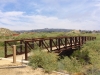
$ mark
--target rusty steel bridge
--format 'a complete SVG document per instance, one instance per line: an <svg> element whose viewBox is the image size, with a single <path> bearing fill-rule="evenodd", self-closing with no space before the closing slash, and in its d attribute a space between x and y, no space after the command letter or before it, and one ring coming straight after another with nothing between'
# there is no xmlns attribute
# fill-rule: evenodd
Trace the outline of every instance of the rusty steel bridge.
<svg viewBox="0 0 100 75"><path fill-rule="evenodd" d="M8 40L4 42L5 46L5 58L6 58L13 55L13 53L9 53L9 51L12 51L9 49L12 49L12 45L16 45L17 46L16 51L16 53L17 55L25 53L25 60L29 59L28 58L28 52L30 52L30 50L34 50L35 47L39 47L43 49L45 49L49 52L53 52L52 51L60 53L61 52L64 50L73 49L73 48L76 49L80 48L80 47L88 41L95 40L96 38L97 37L89 36L64 36L66 37L62 36L64 37L54 37L40 38L25 39L17 40Z"/></svg>

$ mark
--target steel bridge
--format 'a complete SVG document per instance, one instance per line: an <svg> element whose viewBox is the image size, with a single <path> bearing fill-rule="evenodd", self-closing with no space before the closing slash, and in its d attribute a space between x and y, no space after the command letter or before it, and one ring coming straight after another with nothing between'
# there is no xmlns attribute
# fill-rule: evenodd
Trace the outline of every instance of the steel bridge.
<svg viewBox="0 0 100 75"><path fill-rule="evenodd" d="M67 36L63 37L65 36L61 37L54 37L40 38L25 39L17 40L9 40L4 42L5 46L5 58L6 58L13 55L12 50L12 45L16 45L17 46L16 50L17 54L16 52L17 55L25 53L25 60L29 59L28 58L28 52L30 52L30 50L34 50L35 47L39 47L43 49L45 49L49 52L56 51L54 52L59 52L59 53L63 51L63 50L67 50L71 48L72 50L72 48L76 49L81 47L82 45L88 41L95 40L96 38L97 37L89 36L68 36L70 37ZM10 51L12 52L9 52Z"/></svg>

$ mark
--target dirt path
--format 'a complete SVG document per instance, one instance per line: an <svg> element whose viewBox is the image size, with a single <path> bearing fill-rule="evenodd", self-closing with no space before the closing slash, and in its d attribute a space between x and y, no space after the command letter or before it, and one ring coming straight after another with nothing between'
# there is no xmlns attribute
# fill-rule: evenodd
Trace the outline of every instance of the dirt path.
<svg viewBox="0 0 100 75"><path fill-rule="evenodd" d="M2 69L0 69L0 75L69 75L67 74L62 74L54 72L52 73L45 73L43 69L39 68L35 70L34 71L31 67L27 66L26 67L18 68L10 68L6 69L8 68Z"/></svg>
<svg viewBox="0 0 100 75"><path fill-rule="evenodd" d="M20 62L21 60L22 59L18 59L18 58L19 58L23 55L17 57L17 58L18 60L17 61L16 63L13 63L13 61L12 57L8 58L0 58L0 75L70 75L68 74L58 72L46 73L45 73L43 69L39 68L34 70L29 66L25 64L27 63L22 62L24 63Z"/></svg>
<svg viewBox="0 0 100 75"><path fill-rule="evenodd" d="M21 54L23 55L17 55L16 58L16 63L13 63L13 57L5 58L1 58L0 56L0 75L70 75L68 74L58 72L46 73L45 73L43 69L39 68L35 70L34 70L29 66L27 65L29 61L25 61L24 58L25 60L25 54ZM30 55L29 53L28 56ZM22 62L22 60L23 60L23 61Z"/></svg>

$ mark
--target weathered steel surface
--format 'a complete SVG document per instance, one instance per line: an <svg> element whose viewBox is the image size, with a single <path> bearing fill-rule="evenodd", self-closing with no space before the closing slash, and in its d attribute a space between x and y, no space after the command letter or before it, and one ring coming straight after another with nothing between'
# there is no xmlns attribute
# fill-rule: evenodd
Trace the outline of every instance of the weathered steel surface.
<svg viewBox="0 0 100 75"><path fill-rule="evenodd" d="M33 50L35 46L37 46L41 48L47 49L49 53L50 52L56 50L56 51L61 52L61 51L66 49L66 50L70 48L79 48L85 43L87 42L85 41L89 41L97 39L95 38L97 37L87 36L74 36L70 37L72 36L68 37L69 36L65 37L54 37L40 38L27 39L15 40L9 40L4 42L5 46L5 57L11 56L14 54L9 54L7 53L9 49L8 50L8 46L11 47L13 46L11 45L15 45L18 46L19 49L16 50L17 53L15 54L20 54L25 53L25 59L27 60L28 55L27 54L32 48Z"/></svg>

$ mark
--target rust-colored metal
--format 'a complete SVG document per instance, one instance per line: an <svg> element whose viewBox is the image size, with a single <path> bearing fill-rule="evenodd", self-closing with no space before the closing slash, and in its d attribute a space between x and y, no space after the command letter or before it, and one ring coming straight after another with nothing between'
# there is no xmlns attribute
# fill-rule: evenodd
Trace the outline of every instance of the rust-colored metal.
<svg viewBox="0 0 100 75"><path fill-rule="evenodd" d="M5 52L5 58L7 58L7 45L6 41L4 42L5 46L4 48Z"/></svg>
<svg viewBox="0 0 100 75"><path fill-rule="evenodd" d="M25 41L25 60L27 60L28 56L27 52L28 54L28 52L27 48L28 50L27 41Z"/></svg>
<svg viewBox="0 0 100 75"><path fill-rule="evenodd" d="M69 36L65 36L63 37L54 37L40 38L25 39L17 40L9 40L4 42L5 46L4 51L5 49L5 57L7 58L9 56L14 55L12 54L8 55L7 53L8 49L8 45L10 47L12 47L12 45L18 45L19 43L20 47L19 45L20 49L20 52L18 53L16 50L17 54L19 54L25 53L25 59L26 61L28 57L27 53L28 55L29 50L34 49L34 46L38 45L36 46L43 48L44 48L48 50L48 52L54 51L53 48L54 46L56 51L57 50L59 53L61 49L64 50L62 48L66 49L71 48L78 48L76 47L80 48L80 46L81 46L85 43L87 42L85 41L89 41L97 39L95 38L97 37L87 36L73 36L67 37ZM24 45L24 49L23 47Z"/></svg>

